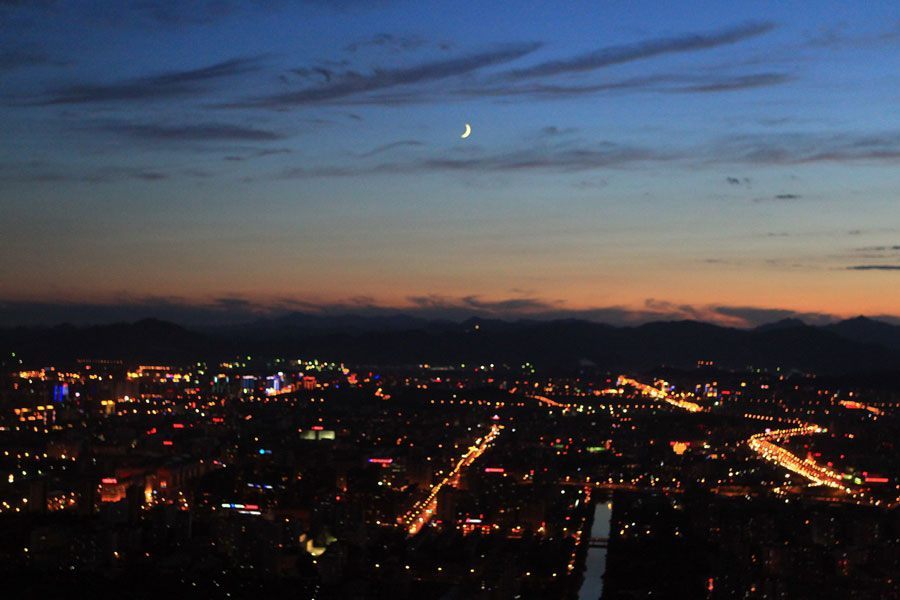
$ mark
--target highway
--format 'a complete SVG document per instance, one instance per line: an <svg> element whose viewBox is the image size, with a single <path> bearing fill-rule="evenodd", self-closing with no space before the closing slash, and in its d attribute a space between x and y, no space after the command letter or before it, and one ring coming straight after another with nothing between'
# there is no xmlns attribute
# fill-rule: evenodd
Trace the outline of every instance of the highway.
<svg viewBox="0 0 900 600"><path fill-rule="evenodd" d="M671 405L689 412L701 412L704 410L702 406L694 402L677 397L651 385L644 384L633 379L620 375L617 385L621 386L626 385L633 387L642 393L654 399L661 400Z"/></svg>
<svg viewBox="0 0 900 600"><path fill-rule="evenodd" d="M500 433L503 427L502 425L494 424L487 435L477 439L459 459L445 477L438 483L431 487L427 496L414 504L412 508L398 518L398 526L406 528L410 536L416 534L428 523L435 513L437 506L437 497L442 487L456 485L460 473L476 461L487 449Z"/></svg>
<svg viewBox="0 0 900 600"><path fill-rule="evenodd" d="M749 436L748 445L763 458L805 478L816 484L849 491L844 485L840 474L817 463L811 458L802 459L785 448L776 444L777 441L785 441L795 436L823 433L827 430L811 423L793 428L767 431Z"/></svg>
<svg viewBox="0 0 900 600"><path fill-rule="evenodd" d="M557 402L551 399L544 396L537 395L530 396L540 402L547 405L552 407L563 408L569 408L568 405Z"/></svg>
<svg viewBox="0 0 900 600"><path fill-rule="evenodd" d="M821 485L849 492L840 474L815 462L812 458L801 458L775 442L785 441L795 436L825 433L825 429L815 424L800 424L796 427L776 430L769 430L749 436L747 444L761 457L805 478L817 485ZM699 404L672 396L660 389L621 375L618 381L619 386L628 385L653 398L661 400L690 412L700 412L704 410Z"/></svg>

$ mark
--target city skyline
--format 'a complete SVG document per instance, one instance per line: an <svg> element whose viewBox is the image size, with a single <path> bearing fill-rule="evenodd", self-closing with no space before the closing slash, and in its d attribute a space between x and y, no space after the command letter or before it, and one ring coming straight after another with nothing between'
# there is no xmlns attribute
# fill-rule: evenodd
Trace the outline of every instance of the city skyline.
<svg viewBox="0 0 900 600"><path fill-rule="evenodd" d="M835 1L804 4L803 10L776 4L724 7L717 3L632 3L622 6L571 3L565 12L543 4L487 8L477 3L274 2L122 3L0 3L0 70L5 82L0 104L0 203L0 321L33 323L82 314L259 316L289 311L385 313L400 311L429 316L580 317L619 323L683 317L745 327L791 316L815 322L861 315L900 316L900 228L895 207L900 157L900 51L900 9L887 1L852 7ZM472 137L459 139L467 122Z"/></svg>

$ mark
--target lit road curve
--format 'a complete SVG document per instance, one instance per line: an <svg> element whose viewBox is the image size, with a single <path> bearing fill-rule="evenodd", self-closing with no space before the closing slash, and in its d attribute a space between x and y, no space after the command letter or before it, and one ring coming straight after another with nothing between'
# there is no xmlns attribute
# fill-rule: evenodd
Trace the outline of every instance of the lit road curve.
<svg viewBox="0 0 900 600"><path fill-rule="evenodd" d="M689 412L700 412L704 410L699 404L677 397L651 385L644 384L638 381L624 376L620 376L617 383L618 386L627 385L633 387L645 395L655 399L661 400L671 405Z"/></svg>
<svg viewBox="0 0 900 600"><path fill-rule="evenodd" d="M473 445L469 447L466 453L462 455L445 477L438 483L431 487L427 496L414 504L412 508L398 519L398 525L405 528L410 535L415 535L428 523L435 513L437 506L437 496L443 487L449 485L455 485L461 472L475 462L487 449L500 433L503 425L494 424L489 432L484 437L476 439Z"/></svg>
<svg viewBox="0 0 900 600"><path fill-rule="evenodd" d="M785 441L795 436L816 434L825 432L825 428L809 424L793 428L769 431L752 435L748 440L748 445L763 458L805 478L818 485L822 485L850 492L844 485L840 474L817 463L811 458L802 459L785 448L773 442L780 441Z"/></svg>
<svg viewBox="0 0 900 600"><path fill-rule="evenodd" d="M801 424L793 428L766 431L752 435L747 441L748 445L761 457L805 478L815 484L829 487L850 493L851 489L846 487L840 474L815 462L812 458L801 458L775 442L787 440L795 436L816 434L825 432L825 428L812 424ZM699 404L675 397L658 388L637 381L621 375L618 381L618 386L627 385L633 387L649 397L662 400L672 405L691 412L700 412L704 410Z"/></svg>
<svg viewBox="0 0 900 600"><path fill-rule="evenodd" d="M560 403L553 400L544 396L538 395L533 395L532 398L542 403L552 407L562 408L565 409L570 407L565 404Z"/></svg>

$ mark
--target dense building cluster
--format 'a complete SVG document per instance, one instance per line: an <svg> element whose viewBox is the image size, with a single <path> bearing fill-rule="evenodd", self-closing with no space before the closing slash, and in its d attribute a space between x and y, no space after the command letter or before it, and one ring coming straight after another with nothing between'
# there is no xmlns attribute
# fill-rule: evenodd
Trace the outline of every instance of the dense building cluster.
<svg viewBox="0 0 900 600"><path fill-rule="evenodd" d="M214 364L141 365L105 358L52 366L25 365L13 354L4 357L0 405L0 569L11 587L60 598L72 584L97 597L176 595L235 598L260 595L333 598L527 598L734 597L799 598L834 589L851 598L888 597L900 591L900 532L897 397L863 389L838 389L809 375L758 370L726 371L705 363L690 371L656 371L624 375L594 371L544 372L533 365L422 365L382 367L246 355Z"/></svg>

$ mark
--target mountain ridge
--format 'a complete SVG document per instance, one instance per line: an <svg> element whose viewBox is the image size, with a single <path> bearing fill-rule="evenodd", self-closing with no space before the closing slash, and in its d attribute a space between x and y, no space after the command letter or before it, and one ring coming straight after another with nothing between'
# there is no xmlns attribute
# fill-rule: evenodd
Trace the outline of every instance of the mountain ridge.
<svg viewBox="0 0 900 600"><path fill-rule="evenodd" d="M587 363L610 369L647 368L662 365L687 367L708 359L726 367L794 368L822 373L839 373L900 369L900 327L872 319L856 318L825 326L808 325L799 320L785 320L752 329L741 329L692 320L652 322L634 326L617 326L575 319L545 321L472 318L461 322L435 321L402 315L372 317L356 315L321 316L305 315L233 326L192 329L171 322L154 319L81 327L65 324L49 327L0 328L0 348L6 357L12 352L36 365L70 361L83 357L167 361L226 358L250 352L270 356L309 356L361 364L474 363L520 364L527 361L551 368L568 368Z"/></svg>

